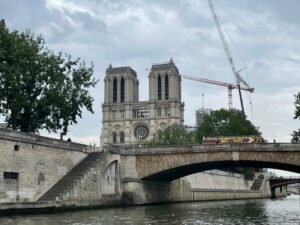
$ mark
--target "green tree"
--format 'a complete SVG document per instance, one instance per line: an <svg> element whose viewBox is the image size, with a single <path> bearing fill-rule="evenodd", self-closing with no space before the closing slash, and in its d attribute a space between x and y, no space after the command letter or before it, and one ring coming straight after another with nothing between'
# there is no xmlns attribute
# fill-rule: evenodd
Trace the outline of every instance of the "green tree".
<svg viewBox="0 0 300 225"><path fill-rule="evenodd" d="M186 131L184 127L181 125L172 125L163 130L164 131L159 131L155 137L147 144L152 145L186 145L195 143L194 133L192 132Z"/></svg>
<svg viewBox="0 0 300 225"><path fill-rule="evenodd" d="M300 119L300 92L296 95L295 96L295 114L294 119ZM293 131L292 138L291 142L294 143L300 143L300 129Z"/></svg>
<svg viewBox="0 0 300 225"><path fill-rule="evenodd" d="M229 110L223 109L219 109L221 110L212 111L208 114L203 117L203 122L196 132L196 138L199 143L202 143L203 136L208 136L212 137L217 136L230 136L253 135L260 135L260 133L256 127L251 123L241 111L234 109Z"/></svg>
<svg viewBox="0 0 300 225"><path fill-rule="evenodd" d="M73 60L70 55L61 53L56 54L46 48L44 39L40 36L35 36L29 31L20 33L17 31L10 32L6 27L3 19L0 24L0 113L5 117L8 127L25 132L35 133L42 129L46 129L50 132L56 132L60 131L63 136L67 133L69 125L77 122L77 118L82 116L83 109L93 113L92 104L94 99L89 93L89 89L95 86L97 82L93 75L93 66L88 67L78 59Z"/></svg>
<svg viewBox="0 0 300 225"><path fill-rule="evenodd" d="M209 137L224 136L237 136L256 135L260 135L259 131L246 117L241 111L234 109L229 110L223 109L213 111L203 117L203 122L196 132L196 136L197 142L202 143L203 136ZM231 172L240 173L244 175L245 179L252 180L254 176L255 171L260 171L253 168L249 168L235 167L237 168L223 169L223 170Z"/></svg>

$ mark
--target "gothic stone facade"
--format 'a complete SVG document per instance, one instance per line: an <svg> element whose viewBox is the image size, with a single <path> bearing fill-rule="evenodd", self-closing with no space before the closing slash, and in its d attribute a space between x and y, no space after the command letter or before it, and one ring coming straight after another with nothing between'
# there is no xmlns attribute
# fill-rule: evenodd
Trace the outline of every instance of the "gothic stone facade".
<svg viewBox="0 0 300 225"><path fill-rule="evenodd" d="M151 140L158 132L173 124L183 124L183 119L184 105L181 101L181 77L177 68L172 59L168 63L152 65L149 75L149 101L139 101L139 83L136 72L130 67L115 67L109 66L106 71L106 75L104 80L105 84L105 97L102 106L103 115L101 139L101 147L112 145L132 145L142 143Z"/></svg>

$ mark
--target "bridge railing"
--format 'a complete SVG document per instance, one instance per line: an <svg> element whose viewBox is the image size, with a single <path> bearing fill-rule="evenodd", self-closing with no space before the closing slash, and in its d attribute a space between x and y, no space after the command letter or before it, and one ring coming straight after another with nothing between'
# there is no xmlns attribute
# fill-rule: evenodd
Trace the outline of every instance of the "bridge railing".
<svg viewBox="0 0 300 225"><path fill-rule="evenodd" d="M273 177L270 179L287 179L285 180L292 179L300 179L300 176L282 176L278 177Z"/></svg>

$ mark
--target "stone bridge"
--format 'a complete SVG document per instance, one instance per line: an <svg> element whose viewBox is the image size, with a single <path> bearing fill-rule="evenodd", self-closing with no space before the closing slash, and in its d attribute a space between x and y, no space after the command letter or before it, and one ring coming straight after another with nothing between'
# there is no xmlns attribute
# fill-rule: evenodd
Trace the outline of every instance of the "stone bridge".
<svg viewBox="0 0 300 225"><path fill-rule="evenodd" d="M145 147L127 148L111 148L109 152L121 155L121 167L123 171L123 177L130 178L139 179L143 181L171 181L195 173L207 170L235 167L244 167L271 168L284 170L293 172L300 173L300 144L275 143L273 144L237 144L215 145L198 145L188 146L166 147Z"/></svg>
<svg viewBox="0 0 300 225"><path fill-rule="evenodd" d="M195 197L195 192L191 191L190 187L180 178L188 175L207 170L237 167L271 168L300 173L300 144L275 143L273 144L256 144L236 144L214 145L202 145L167 147L132 147L128 148L116 147L111 147L108 151L114 155L117 155L119 159L120 183L125 202L136 204L141 204L157 202L184 201L193 201L200 198ZM251 198L265 198L270 196L270 188L261 192L242 193L241 195L232 191L232 196L228 199ZM273 191L272 195L275 195L275 188ZM210 195L216 195L214 192Z"/></svg>

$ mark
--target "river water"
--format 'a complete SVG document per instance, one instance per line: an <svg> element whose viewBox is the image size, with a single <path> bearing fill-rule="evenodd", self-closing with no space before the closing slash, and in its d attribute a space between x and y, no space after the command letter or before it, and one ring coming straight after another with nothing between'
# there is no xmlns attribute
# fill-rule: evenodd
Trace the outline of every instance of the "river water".
<svg viewBox="0 0 300 225"><path fill-rule="evenodd" d="M177 225L181 224L192 225L213 225L220 224L224 225L251 224L276 224L287 225L300 224L300 197L295 195L287 198L277 199L273 200L269 199L251 200L225 201L203 202L185 203L132 207L125 207L80 211L64 213L36 215L0 217L0 225L109 225L113 224L118 225L147 225L154 224Z"/></svg>

